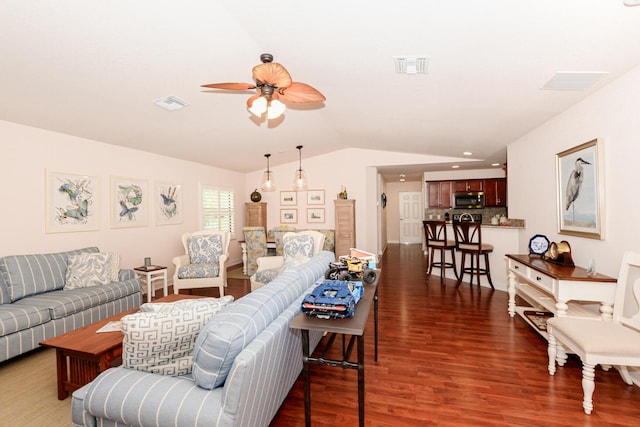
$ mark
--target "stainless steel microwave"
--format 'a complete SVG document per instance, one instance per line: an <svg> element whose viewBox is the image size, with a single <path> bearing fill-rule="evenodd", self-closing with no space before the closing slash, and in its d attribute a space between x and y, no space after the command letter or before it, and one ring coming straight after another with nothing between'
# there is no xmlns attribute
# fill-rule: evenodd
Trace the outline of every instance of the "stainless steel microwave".
<svg viewBox="0 0 640 427"><path fill-rule="evenodd" d="M483 192L458 192L454 194L454 208L463 209L480 209L485 207L485 197Z"/></svg>

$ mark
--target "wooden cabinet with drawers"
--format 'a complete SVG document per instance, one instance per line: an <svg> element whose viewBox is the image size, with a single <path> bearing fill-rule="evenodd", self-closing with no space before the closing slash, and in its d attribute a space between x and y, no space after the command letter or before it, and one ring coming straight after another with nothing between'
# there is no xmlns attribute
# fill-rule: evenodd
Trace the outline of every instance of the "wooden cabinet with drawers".
<svg viewBox="0 0 640 427"><path fill-rule="evenodd" d="M342 255L350 255L350 248L354 248L356 244L355 206L355 199L338 199L333 201L335 202L335 250L336 258Z"/></svg>
<svg viewBox="0 0 640 427"><path fill-rule="evenodd" d="M246 226L261 226L265 228L265 233L267 230L267 203L263 202L258 203L245 203Z"/></svg>

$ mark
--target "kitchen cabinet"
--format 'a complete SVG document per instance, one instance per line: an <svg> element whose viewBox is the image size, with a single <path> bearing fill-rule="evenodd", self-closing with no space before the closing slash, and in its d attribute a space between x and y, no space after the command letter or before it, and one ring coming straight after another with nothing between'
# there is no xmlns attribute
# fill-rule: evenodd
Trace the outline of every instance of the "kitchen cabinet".
<svg viewBox="0 0 640 427"><path fill-rule="evenodd" d="M267 203L263 202L258 203L245 203L246 226L260 226L265 228L265 232L267 232Z"/></svg>
<svg viewBox="0 0 640 427"><path fill-rule="evenodd" d="M350 249L356 247L355 205L355 199L338 199L333 202L335 202L335 252L336 258L342 255L350 255Z"/></svg>
<svg viewBox="0 0 640 427"><path fill-rule="evenodd" d="M453 186L451 181L432 181L427 183L428 199L428 203L429 207L434 208L452 208L452 190Z"/></svg>
<svg viewBox="0 0 640 427"><path fill-rule="evenodd" d="M479 179L473 180L457 180L453 181L453 192L466 192L479 191L483 191L483 180Z"/></svg>
<svg viewBox="0 0 640 427"><path fill-rule="evenodd" d="M507 207L506 200L507 193L506 186L506 179L502 178L495 178L491 179L483 179L483 190L485 197L485 207Z"/></svg>

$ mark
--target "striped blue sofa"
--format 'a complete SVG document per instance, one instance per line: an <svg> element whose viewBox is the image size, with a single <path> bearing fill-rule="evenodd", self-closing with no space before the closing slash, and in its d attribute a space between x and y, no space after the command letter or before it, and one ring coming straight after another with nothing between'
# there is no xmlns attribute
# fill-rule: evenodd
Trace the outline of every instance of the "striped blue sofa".
<svg viewBox="0 0 640 427"><path fill-rule="evenodd" d="M68 256L86 253L99 253L97 246L72 251L46 254L20 255L7 256L0 258L0 362L4 361L39 347L40 342L140 305L142 299L140 281L132 270L119 270L119 280L103 285L63 291L67 269Z"/></svg>
<svg viewBox="0 0 640 427"><path fill-rule="evenodd" d="M288 269L270 283L248 294L222 309L206 324L197 337L193 355L193 372L188 376L177 377L139 371L122 367L111 368L102 373L91 383L75 391L72 400L72 421L75 426L221 427L225 426L250 427L268 426L302 370L301 331L289 329L289 323L300 311L301 301L317 282L323 279L329 263L335 260L333 252L321 251L305 263ZM310 346L315 347L322 337L322 333L311 333Z"/></svg>

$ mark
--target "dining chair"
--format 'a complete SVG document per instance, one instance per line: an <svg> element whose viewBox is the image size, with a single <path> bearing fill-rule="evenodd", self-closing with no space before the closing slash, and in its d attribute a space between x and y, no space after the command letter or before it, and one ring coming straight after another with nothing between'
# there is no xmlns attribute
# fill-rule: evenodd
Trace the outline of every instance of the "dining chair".
<svg viewBox="0 0 640 427"><path fill-rule="evenodd" d="M257 259L268 255L267 241L266 236L265 228L261 226L249 226L247 227L243 227L243 231L246 248L246 256L247 258L246 271L245 275L250 276L254 274L257 268Z"/></svg>

